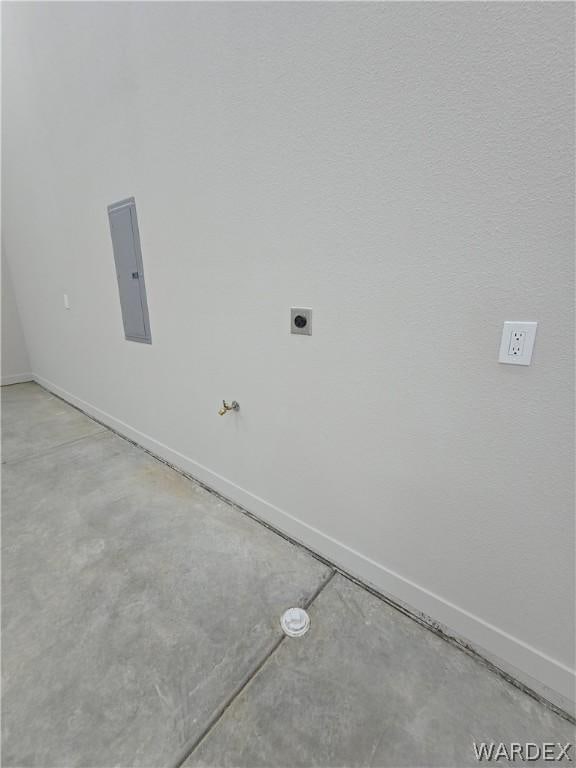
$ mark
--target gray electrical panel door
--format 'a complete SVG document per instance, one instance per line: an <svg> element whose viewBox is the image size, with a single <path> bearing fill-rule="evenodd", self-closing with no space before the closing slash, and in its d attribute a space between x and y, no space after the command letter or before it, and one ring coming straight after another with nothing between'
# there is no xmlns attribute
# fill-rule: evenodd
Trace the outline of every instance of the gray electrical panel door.
<svg viewBox="0 0 576 768"><path fill-rule="evenodd" d="M151 343L151 338L139 235L134 198L130 198L108 206L108 212L119 290L122 315L126 339L139 342Z"/></svg>

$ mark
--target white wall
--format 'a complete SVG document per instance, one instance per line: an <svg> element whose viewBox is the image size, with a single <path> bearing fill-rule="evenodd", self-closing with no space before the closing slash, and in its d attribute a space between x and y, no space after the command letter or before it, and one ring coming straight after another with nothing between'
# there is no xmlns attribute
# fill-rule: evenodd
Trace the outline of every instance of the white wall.
<svg viewBox="0 0 576 768"><path fill-rule="evenodd" d="M309 3L50 3L5 5L5 234L35 375L43 382L399 599L405 601L564 696L574 693L573 344L572 5L568 3ZM107 204L133 194L137 200L153 340L151 347L124 341L106 211ZM496 362L502 324L507 319L539 321L533 367L502 366ZM313 307L314 336L289 336L289 306ZM239 415L216 416L222 397L241 402ZM70 294L71 311L63 310L62 292Z"/></svg>
<svg viewBox="0 0 576 768"><path fill-rule="evenodd" d="M1 385L7 385L32 380L31 369L19 313L14 294L10 271L7 261L3 256L2 261L1 281L2 285L1 294L2 301L1 322Z"/></svg>

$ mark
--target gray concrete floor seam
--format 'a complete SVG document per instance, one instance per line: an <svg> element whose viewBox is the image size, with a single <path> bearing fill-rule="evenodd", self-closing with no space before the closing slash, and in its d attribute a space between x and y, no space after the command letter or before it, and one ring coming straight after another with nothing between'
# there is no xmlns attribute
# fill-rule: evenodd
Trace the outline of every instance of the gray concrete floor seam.
<svg viewBox="0 0 576 768"><path fill-rule="evenodd" d="M574 743L573 726L498 676L490 674L477 660L463 653L338 573L310 608L311 630L299 640L284 642L234 701L182 768L348 768L470 768L479 763L475 747L481 744ZM531 765L543 765L547 762L531 757Z"/></svg>
<svg viewBox="0 0 576 768"><path fill-rule="evenodd" d="M42 451L32 453L10 459L2 460L2 466L12 466L19 463L32 460L49 455L57 451L83 441L102 439L109 431L104 426L100 431L80 437L58 443Z"/></svg>
<svg viewBox="0 0 576 768"><path fill-rule="evenodd" d="M252 681L271 659L282 644L286 639L286 635L282 634L254 668L246 677L244 681L238 686L222 706L215 712L213 717L210 722L201 734L196 738L183 750L175 761L171 763L169 768L179 768L185 764L190 758L194 752L209 735L212 730L225 715L234 702L244 691L249 686ZM306 610L310 608L316 600L337 574L337 570L333 570L330 574L309 599L304 606Z"/></svg>
<svg viewBox="0 0 576 768"><path fill-rule="evenodd" d="M306 605L333 570L223 501L135 444L105 429L84 436L95 436L31 455L39 433L45 450L53 437L62 438L68 423L86 432L86 424L73 419L56 398L49 403L42 391L31 385L11 392L5 413L12 428L3 434L4 446L30 459L5 465L3 479L3 737L3 766L48 766L160 768L196 738L213 716L281 638L279 618L287 607ZM21 405L24 397L42 404L33 414Z"/></svg>

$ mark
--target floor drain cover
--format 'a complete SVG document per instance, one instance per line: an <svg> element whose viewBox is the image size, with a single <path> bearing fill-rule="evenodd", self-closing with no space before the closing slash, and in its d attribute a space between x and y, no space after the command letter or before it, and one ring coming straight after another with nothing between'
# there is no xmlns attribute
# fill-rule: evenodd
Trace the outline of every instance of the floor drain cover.
<svg viewBox="0 0 576 768"><path fill-rule="evenodd" d="M285 634L291 637L299 637L305 634L308 630L310 626L310 618L305 610L297 607L293 607L285 611L281 618L281 626Z"/></svg>

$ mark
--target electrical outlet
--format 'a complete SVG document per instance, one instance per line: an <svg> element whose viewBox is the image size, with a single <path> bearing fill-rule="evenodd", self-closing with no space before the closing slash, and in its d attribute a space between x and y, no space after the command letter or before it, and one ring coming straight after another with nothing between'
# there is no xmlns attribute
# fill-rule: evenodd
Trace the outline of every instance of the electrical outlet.
<svg viewBox="0 0 576 768"><path fill-rule="evenodd" d="M69 297L67 293L64 293L63 296L63 300L64 308L69 311L70 307Z"/></svg>
<svg viewBox="0 0 576 768"><path fill-rule="evenodd" d="M508 354L514 356L522 356L525 344L526 336L526 332L519 330L515 330L511 332Z"/></svg>
<svg viewBox="0 0 576 768"><path fill-rule="evenodd" d="M530 366L537 327L537 322L529 321L525 322L517 321L506 321L503 328L499 356L500 363Z"/></svg>

